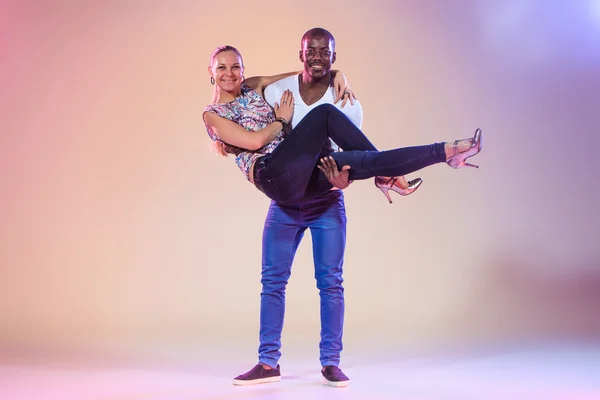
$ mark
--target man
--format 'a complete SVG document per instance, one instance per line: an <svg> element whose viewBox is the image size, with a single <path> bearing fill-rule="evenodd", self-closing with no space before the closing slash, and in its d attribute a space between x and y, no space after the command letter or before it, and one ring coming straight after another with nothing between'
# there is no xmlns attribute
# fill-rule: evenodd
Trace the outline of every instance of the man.
<svg viewBox="0 0 600 400"><path fill-rule="evenodd" d="M320 346L320 359L324 383L338 387L348 386L349 379L339 367L344 317L344 296L342 269L346 238L346 218L343 194L341 190L348 186L348 166L339 171L333 160L325 157L333 151L331 145L326 145L322 152L322 164L319 168L336 188L312 200L293 205L284 205L272 201L266 219L263 234L262 283L260 321L259 363L251 370L235 378L234 385L247 385L280 381L279 361L285 306L285 288L291 273L291 267L295 253L306 229L311 229L315 274L320 295L321 337ZM326 29L314 28L305 33L301 41L300 59L304 65L303 72L278 81L264 88L264 97L272 106L278 101L285 90L291 90L295 100L294 114L290 125L294 128L309 111L321 104L334 103L331 67L336 58L334 38ZM360 103L352 98L351 104L344 107L343 103L336 106L356 125L361 128L363 115Z"/></svg>

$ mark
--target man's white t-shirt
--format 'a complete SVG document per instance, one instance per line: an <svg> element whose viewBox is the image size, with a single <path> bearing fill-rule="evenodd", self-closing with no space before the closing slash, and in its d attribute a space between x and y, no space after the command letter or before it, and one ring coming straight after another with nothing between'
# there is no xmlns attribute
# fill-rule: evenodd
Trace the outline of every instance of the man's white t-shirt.
<svg viewBox="0 0 600 400"><path fill-rule="evenodd" d="M298 123L313 109L322 104L333 104L334 98L334 88L330 87L325 93L322 98L310 105L306 105L300 96L299 87L299 75L295 75L288 77L267 86L264 90L265 100L273 107L275 102L280 103L284 90L290 90L293 95L295 103L294 112L291 123L292 128L295 128ZM360 129L362 125L363 117L363 110L357 99L352 106L349 101L341 108L342 101L338 101L334 106L342 112Z"/></svg>

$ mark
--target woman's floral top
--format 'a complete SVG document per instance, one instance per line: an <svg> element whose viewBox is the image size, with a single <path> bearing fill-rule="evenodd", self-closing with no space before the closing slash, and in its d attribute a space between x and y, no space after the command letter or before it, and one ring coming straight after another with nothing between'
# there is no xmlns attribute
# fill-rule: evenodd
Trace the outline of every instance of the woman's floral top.
<svg viewBox="0 0 600 400"><path fill-rule="evenodd" d="M275 121L275 115L270 105L257 92L246 85L242 83L241 90L241 95L231 102L227 103L208 105L203 112L212 112L222 117L237 123L247 130L252 132L260 130ZM236 156L235 162L249 180L249 174L250 168L256 159L272 152L284 139L285 135L283 131L272 141L258 150L254 151L244 149L224 143L206 124L208 134L213 141L219 141L223 143L227 152Z"/></svg>

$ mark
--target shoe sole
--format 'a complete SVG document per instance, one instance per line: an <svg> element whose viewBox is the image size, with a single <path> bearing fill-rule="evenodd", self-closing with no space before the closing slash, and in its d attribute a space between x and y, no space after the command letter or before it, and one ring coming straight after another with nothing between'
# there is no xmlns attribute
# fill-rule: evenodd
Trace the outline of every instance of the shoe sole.
<svg viewBox="0 0 600 400"><path fill-rule="evenodd" d="M349 381L330 381L325 378L322 379L322 380L324 384L335 387L346 387L349 385Z"/></svg>
<svg viewBox="0 0 600 400"><path fill-rule="evenodd" d="M259 379L249 380L233 380L233 384L237 386L247 386L268 383L280 382L281 381L281 377L280 376L276 376L276 377L263 378Z"/></svg>

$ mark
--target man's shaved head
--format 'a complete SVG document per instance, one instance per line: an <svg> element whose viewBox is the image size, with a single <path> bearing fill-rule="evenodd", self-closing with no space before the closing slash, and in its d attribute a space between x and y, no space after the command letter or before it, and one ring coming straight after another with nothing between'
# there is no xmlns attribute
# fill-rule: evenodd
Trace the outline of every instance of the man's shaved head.
<svg viewBox="0 0 600 400"><path fill-rule="evenodd" d="M335 52L335 40L333 36L330 32L323 28L313 28L309 30L302 36L301 43L301 48L305 47L304 46L305 41L312 37L318 37L320 36L328 38L331 44L333 52L334 50Z"/></svg>

